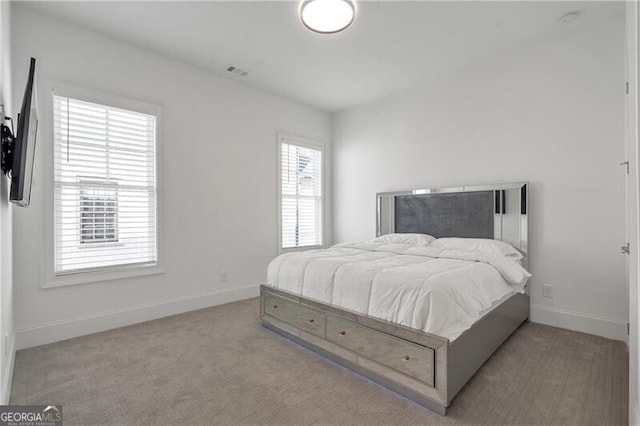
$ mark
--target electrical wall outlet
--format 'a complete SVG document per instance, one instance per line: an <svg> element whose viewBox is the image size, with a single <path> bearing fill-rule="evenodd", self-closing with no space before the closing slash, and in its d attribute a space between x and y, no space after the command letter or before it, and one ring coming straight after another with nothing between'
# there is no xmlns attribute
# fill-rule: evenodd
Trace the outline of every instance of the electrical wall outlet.
<svg viewBox="0 0 640 426"><path fill-rule="evenodd" d="M545 284L544 286L543 284L543 297L552 298L553 298L553 287L554 286Z"/></svg>
<svg viewBox="0 0 640 426"><path fill-rule="evenodd" d="M219 275L219 278L220 282L227 282L228 280L228 272L226 271L221 271Z"/></svg>

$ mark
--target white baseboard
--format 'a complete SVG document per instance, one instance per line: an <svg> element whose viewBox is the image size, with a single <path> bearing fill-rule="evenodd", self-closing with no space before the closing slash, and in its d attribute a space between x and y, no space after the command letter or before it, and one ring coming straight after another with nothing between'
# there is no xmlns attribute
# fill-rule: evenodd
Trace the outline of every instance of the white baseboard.
<svg viewBox="0 0 640 426"><path fill-rule="evenodd" d="M173 315L259 296L259 285L228 289L194 295L157 303L134 306L93 315L79 317L16 329L16 349L19 350L81 336Z"/></svg>
<svg viewBox="0 0 640 426"><path fill-rule="evenodd" d="M535 305L531 305L530 321L534 322L564 328L581 332L600 336L614 340L627 341L627 322L615 319L580 313L572 311Z"/></svg>
<svg viewBox="0 0 640 426"><path fill-rule="evenodd" d="M3 371L6 373L2 380L0 392L1 391L0 404L4 405L8 405L9 401L14 368L15 363L16 345L15 346L16 340L15 335L12 335L9 344L9 356L7 360L7 365Z"/></svg>

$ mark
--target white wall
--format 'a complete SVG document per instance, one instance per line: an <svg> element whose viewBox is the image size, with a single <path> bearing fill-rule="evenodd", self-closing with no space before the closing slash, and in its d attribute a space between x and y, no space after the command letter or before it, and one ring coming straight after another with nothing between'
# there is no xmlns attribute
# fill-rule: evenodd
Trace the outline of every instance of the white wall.
<svg viewBox="0 0 640 426"><path fill-rule="evenodd" d="M14 93L21 93L24 87L29 56L37 57L40 81L53 80L163 106L164 158L161 171L163 183L160 231L165 241L165 274L43 290L43 161L41 148L52 141L40 137L36 160L32 204L29 209L14 212L14 272L16 311L17 345L21 348L187 310L257 295L257 286L264 278L268 262L277 255L276 216L277 185L276 132L282 130L329 142L330 136L330 118L328 114L186 65L131 47L114 40L14 6L12 16ZM219 271L228 271L228 283L219 282ZM50 107L41 101L40 109Z"/></svg>
<svg viewBox="0 0 640 426"><path fill-rule="evenodd" d="M12 269L12 211L8 200L9 180L2 175L0 179L0 404L7 404L9 395L15 350L15 339L13 317ZM4 105L6 116L13 116L11 97L10 28L10 3L2 1L0 5L0 104Z"/></svg>
<svg viewBox="0 0 640 426"><path fill-rule="evenodd" d="M624 160L624 16L597 27L562 38L554 39L424 84L423 87L339 113L334 116L333 143L333 213L335 242L373 238L375 231L375 192L415 188L530 181L530 252L532 320L625 340L628 314L624 257L619 250L626 241L625 232L623 168L617 164ZM554 298L542 298L542 284L554 285Z"/></svg>

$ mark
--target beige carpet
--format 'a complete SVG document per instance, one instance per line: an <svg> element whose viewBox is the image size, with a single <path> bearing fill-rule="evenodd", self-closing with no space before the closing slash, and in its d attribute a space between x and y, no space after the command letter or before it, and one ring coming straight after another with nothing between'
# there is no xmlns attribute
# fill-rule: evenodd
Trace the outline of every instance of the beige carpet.
<svg viewBox="0 0 640 426"><path fill-rule="evenodd" d="M347 424L351 425L458 424L623 425L627 423L627 355L624 343L579 333L531 323L525 323L477 373L453 402L447 417L442 417L400 396L258 326L258 300L252 299L17 352L11 395L12 404L64 404L64 420L66 425L123 424Z"/></svg>

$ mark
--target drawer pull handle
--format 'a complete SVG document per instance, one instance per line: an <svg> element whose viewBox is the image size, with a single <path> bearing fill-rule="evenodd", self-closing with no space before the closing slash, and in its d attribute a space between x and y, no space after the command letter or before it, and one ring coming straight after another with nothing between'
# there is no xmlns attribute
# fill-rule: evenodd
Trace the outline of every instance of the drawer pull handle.
<svg viewBox="0 0 640 426"><path fill-rule="evenodd" d="M273 309L277 309L278 307L278 305L273 305Z"/></svg>
<svg viewBox="0 0 640 426"><path fill-rule="evenodd" d="M314 323L314 319L312 318L311 320L310 318L308 322L310 323Z"/></svg>
<svg viewBox="0 0 640 426"><path fill-rule="evenodd" d="M406 361L410 360L410 356L408 355L404 355L406 356L402 359L405 361Z"/></svg>
<svg viewBox="0 0 640 426"><path fill-rule="evenodd" d="M344 336L345 334L346 336L346 331L340 331L339 334Z"/></svg>

